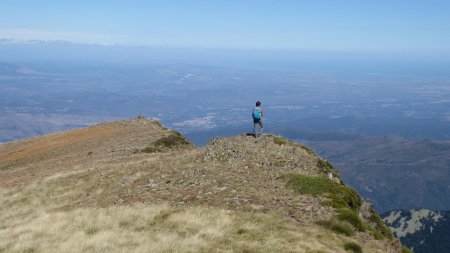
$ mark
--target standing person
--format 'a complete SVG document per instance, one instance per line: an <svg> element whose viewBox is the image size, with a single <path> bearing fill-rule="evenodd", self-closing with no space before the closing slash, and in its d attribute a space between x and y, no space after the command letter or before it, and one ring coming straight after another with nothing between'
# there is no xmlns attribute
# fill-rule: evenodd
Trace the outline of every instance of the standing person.
<svg viewBox="0 0 450 253"><path fill-rule="evenodd" d="M253 131L255 137L261 136L263 131L263 122L262 118L263 114L263 110L261 106L261 102L257 100L255 108L253 109L252 116L254 124ZM258 124L259 126L259 132L258 129Z"/></svg>

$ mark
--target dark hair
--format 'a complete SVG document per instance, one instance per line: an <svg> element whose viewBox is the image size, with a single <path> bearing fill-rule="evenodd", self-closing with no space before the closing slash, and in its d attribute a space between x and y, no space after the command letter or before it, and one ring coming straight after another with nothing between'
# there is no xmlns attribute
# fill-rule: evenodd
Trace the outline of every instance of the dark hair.
<svg viewBox="0 0 450 253"><path fill-rule="evenodd" d="M256 106L260 106L261 104L260 100L259 102L258 100L256 103Z"/></svg>

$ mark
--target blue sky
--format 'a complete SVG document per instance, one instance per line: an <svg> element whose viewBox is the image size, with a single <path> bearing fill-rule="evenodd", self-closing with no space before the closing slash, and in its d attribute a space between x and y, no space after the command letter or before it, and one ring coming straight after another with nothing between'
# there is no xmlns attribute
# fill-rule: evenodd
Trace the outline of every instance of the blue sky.
<svg viewBox="0 0 450 253"><path fill-rule="evenodd" d="M334 0L288 1L236 1L232 0L148 1L94 1L80 0L76 1L12 0L0 0L0 38L8 38L16 40L65 40L82 43L132 45L137 46L216 48L308 50L313 51L397 52L450 53L450 1L389 0L341 1Z"/></svg>

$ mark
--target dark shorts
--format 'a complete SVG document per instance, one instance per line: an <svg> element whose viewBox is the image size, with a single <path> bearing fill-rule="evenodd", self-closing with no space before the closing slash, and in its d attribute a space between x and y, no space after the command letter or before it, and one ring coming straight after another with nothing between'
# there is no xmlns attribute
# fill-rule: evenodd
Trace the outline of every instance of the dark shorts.
<svg viewBox="0 0 450 253"><path fill-rule="evenodd" d="M253 118L254 125L255 125L259 124L261 128L262 126L263 128L263 122L262 118L260 119L255 119Z"/></svg>

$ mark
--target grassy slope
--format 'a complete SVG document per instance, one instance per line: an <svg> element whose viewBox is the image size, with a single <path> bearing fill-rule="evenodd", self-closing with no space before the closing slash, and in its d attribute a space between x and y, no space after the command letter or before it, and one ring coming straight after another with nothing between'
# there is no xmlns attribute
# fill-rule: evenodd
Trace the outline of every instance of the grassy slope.
<svg viewBox="0 0 450 253"><path fill-rule="evenodd" d="M320 220L327 220L337 215L334 208L323 203L327 198L298 193L287 187L283 175L295 173L316 177L325 177L329 169L318 167L318 158L309 150L278 138L266 137L256 140L250 137L236 137L212 140L205 149L196 149L157 123L141 119L103 124L86 129L72 131L1 145L0 166L0 252L345 252L344 245L350 242L360 244L365 252L397 252L398 248L392 245L390 239L375 240L371 234L355 230L352 237L333 232L315 223Z"/></svg>

